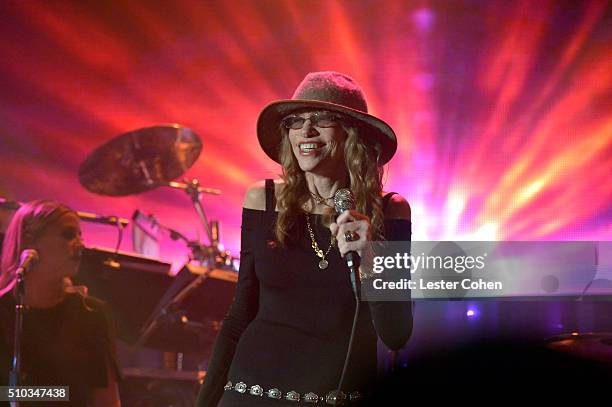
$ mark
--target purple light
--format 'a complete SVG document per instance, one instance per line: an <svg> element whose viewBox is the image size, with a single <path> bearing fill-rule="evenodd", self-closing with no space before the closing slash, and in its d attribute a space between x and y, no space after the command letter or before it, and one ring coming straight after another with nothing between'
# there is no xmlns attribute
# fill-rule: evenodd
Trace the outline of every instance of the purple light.
<svg viewBox="0 0 612 407"><path fill-rule="evenodd" d="M466 315L468 318L472 318L476 316L476 311L472 309L468 309L466 313Z"/></svg>
<svg viewBox="0 0 612 407"><path fill-rule="evenodd" d="M436 16L434 12L430 9L424 7L413 11L412 16L413 24L415 25L418 31L425 33L430 32L435 22Z"/></svg>

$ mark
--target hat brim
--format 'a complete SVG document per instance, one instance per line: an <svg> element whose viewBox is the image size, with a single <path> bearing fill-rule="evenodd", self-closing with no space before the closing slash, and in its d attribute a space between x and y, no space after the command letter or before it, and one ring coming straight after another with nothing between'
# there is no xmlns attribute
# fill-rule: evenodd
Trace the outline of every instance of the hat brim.
<svg viewBox="0 0 612 407"><path fill-rule="evenodd" d="M304 100L288 99L274 102L265 107L260 114L257 123L257 134L260 145L266 154L275 162L280 163L279 156L279 149L282 135L280 128L280 123L282 119L293 112L306 109L322 109L342 113L358 121L367 133L367 137L373 137L381 146L381 155L379 161L379 166L386 164L393 156L397 149L397 138L391 127L379 118L360 111L336 104L314 100Z"/></svg>

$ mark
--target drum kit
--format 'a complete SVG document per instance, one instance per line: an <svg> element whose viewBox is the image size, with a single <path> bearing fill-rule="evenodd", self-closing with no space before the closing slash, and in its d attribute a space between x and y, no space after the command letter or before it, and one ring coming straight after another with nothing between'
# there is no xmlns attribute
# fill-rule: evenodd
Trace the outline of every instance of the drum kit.
<svg viewBox="0 0 612 407"><path fill-rule="evenodd" d="M207 246L198 241L191 241L173 229L165 228L171 235L184 240L191 253L190 258L199 262L202 266L227 269L232 268L233 260L229 252L220 249L218 222L209 222L202 204L202 194L221 195L221 190L201 186L197 179L177 181L197 160L202 150L202 142L199 136L189 128L176 124L169 124L138 129L119 135L94 150L81 164L78 175L81 185L92 193L105 196L119 197L137 194L163 187L181 190L187 194L191 202L208 239Z"/></svg>
<svg viewBox="0 0 612 407"><path fill-rule="evenodd" d="M183 191L188 197L205 232L207 243L202 243L199 239L190 240L178 231L153 221L158 228L165 229L173 240L183 240L190 254L187 264L173 280L171 285L160 299L150 315L140 327L138 337L133 344L138 348L147 345L162 349L172 348L176 350L189 348L190 338L171 344L166 340L155 340L156 336L170 336L183 337L187 327L197 333L196 347L209 340L208 336L215 333L213 326L220 317L202 316L188 321L183 309L193 302L201 303L207 299L194 300L197 291L202 296L202 286L204 282L218 290L216 297L214 306L209 304L204 311L198 305L199 313L206 312L212 315L217 305L226 305L227 300L222 292L229 290L221 281L227 281L234 285L237 278L234 266L234 260L229 251L223 250L219 237L219 222L209 221L202 203L202 195L221 195L221 190L202 186L197 179L178 180L196 161L202 152L202 141L194 131L178 124L168 124L138 129L119 135L98 147L86 157L79 168L78 177L81 185L92 193L105 196L120 197L138 194L160 188L170 188ZM168 318L174 314L181 315L180 329L168 327ZM104 266L117 263L119 269L121 261L105 261ZM133 217L136 225L138 219L135 213ZM115 258L121 260L117 250ZM101 277L93 275L92 281ZM80 274L89 275L90 270Z"/></svg>
<svg viewBox="0 0 612 407"><path fill-rule="evenodd" d="M163 306L159 306L142 329L138 344L144 345L157 327L160 320L168 313L170 308L182 301L203 283L208 276L222 270L234 271L234 260L229 251L222 250L219 238L219 225L217 221L209 221L202 203L202 195L221 195L221 190L201 186L197 179L187 179L177 181L197 160L202 150L202 141L194 131L178 124L169 124L138 129L119 135L95 149L81 164L78 175L81 186L98 195L120 197L137 194L163 187L181 190L188 196L209 241L205 244L198 240L190 240L176 230L157 224L157 226L169 232L172 239L184 241L190 253L188 263L194 261L200 264L198 277L184 286L169 298L163 298Z"/></svg>

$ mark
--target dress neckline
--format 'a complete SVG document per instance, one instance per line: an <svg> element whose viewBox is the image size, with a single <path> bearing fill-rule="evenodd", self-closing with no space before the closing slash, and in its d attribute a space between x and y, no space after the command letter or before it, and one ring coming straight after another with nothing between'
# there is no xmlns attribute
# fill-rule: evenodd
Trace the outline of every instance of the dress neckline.
<svg viewBox="0 0 612 407"><path fill-rule="evenodd" d="M244 208L244 207L241 209L248 211L258 212L262 213L266 213L267 211L264 209L260 209ZM327 214L323 214L307 213L310 215L319 216L323 216ZM279 211L275 211L272 213L277 214L279 213ZM302 212L305 214L306 214L306 212Z"/></svg>
<svg viewBox="0 0 612 407"><path fill-rule="evenodd" d="M246 208L242 207L243 211L249 211L254 213L258 213L265 214L267 210L263 209L258 209ZM386 218L382 221L384 222L399 221L403 221L410 222L411 224L411 220L400 218ZM321 217L319 216L323 216L326 214L318 214L308 213L311 215ZM276 215L278 215L279 211L276 211L272 212Z"/></svg>

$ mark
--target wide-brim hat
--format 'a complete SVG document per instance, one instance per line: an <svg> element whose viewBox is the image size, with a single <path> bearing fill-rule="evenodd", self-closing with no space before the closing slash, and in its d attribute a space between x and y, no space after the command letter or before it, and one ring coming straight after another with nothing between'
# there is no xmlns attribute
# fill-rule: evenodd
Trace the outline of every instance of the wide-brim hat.
<svg viewBox="0 0 612 407"><path fill-rule="evenodd" d="M292 113L305 110L326 110L341 113L356 121L361 129L360 136L374 139L381 147L381 153L378 164L380 167L390 160L397 150L397 138L391 127L381 119L369 114L364 93L361 87L350 77L341 73L328 71L309 73L299 85L294 93L292 99L275 101L266 106L260 114L257 123L257 132L259 143L266 154L273 160L280 163L279 156L279 149L282 136L281 129L281 122L283 118Z"/></svg>

